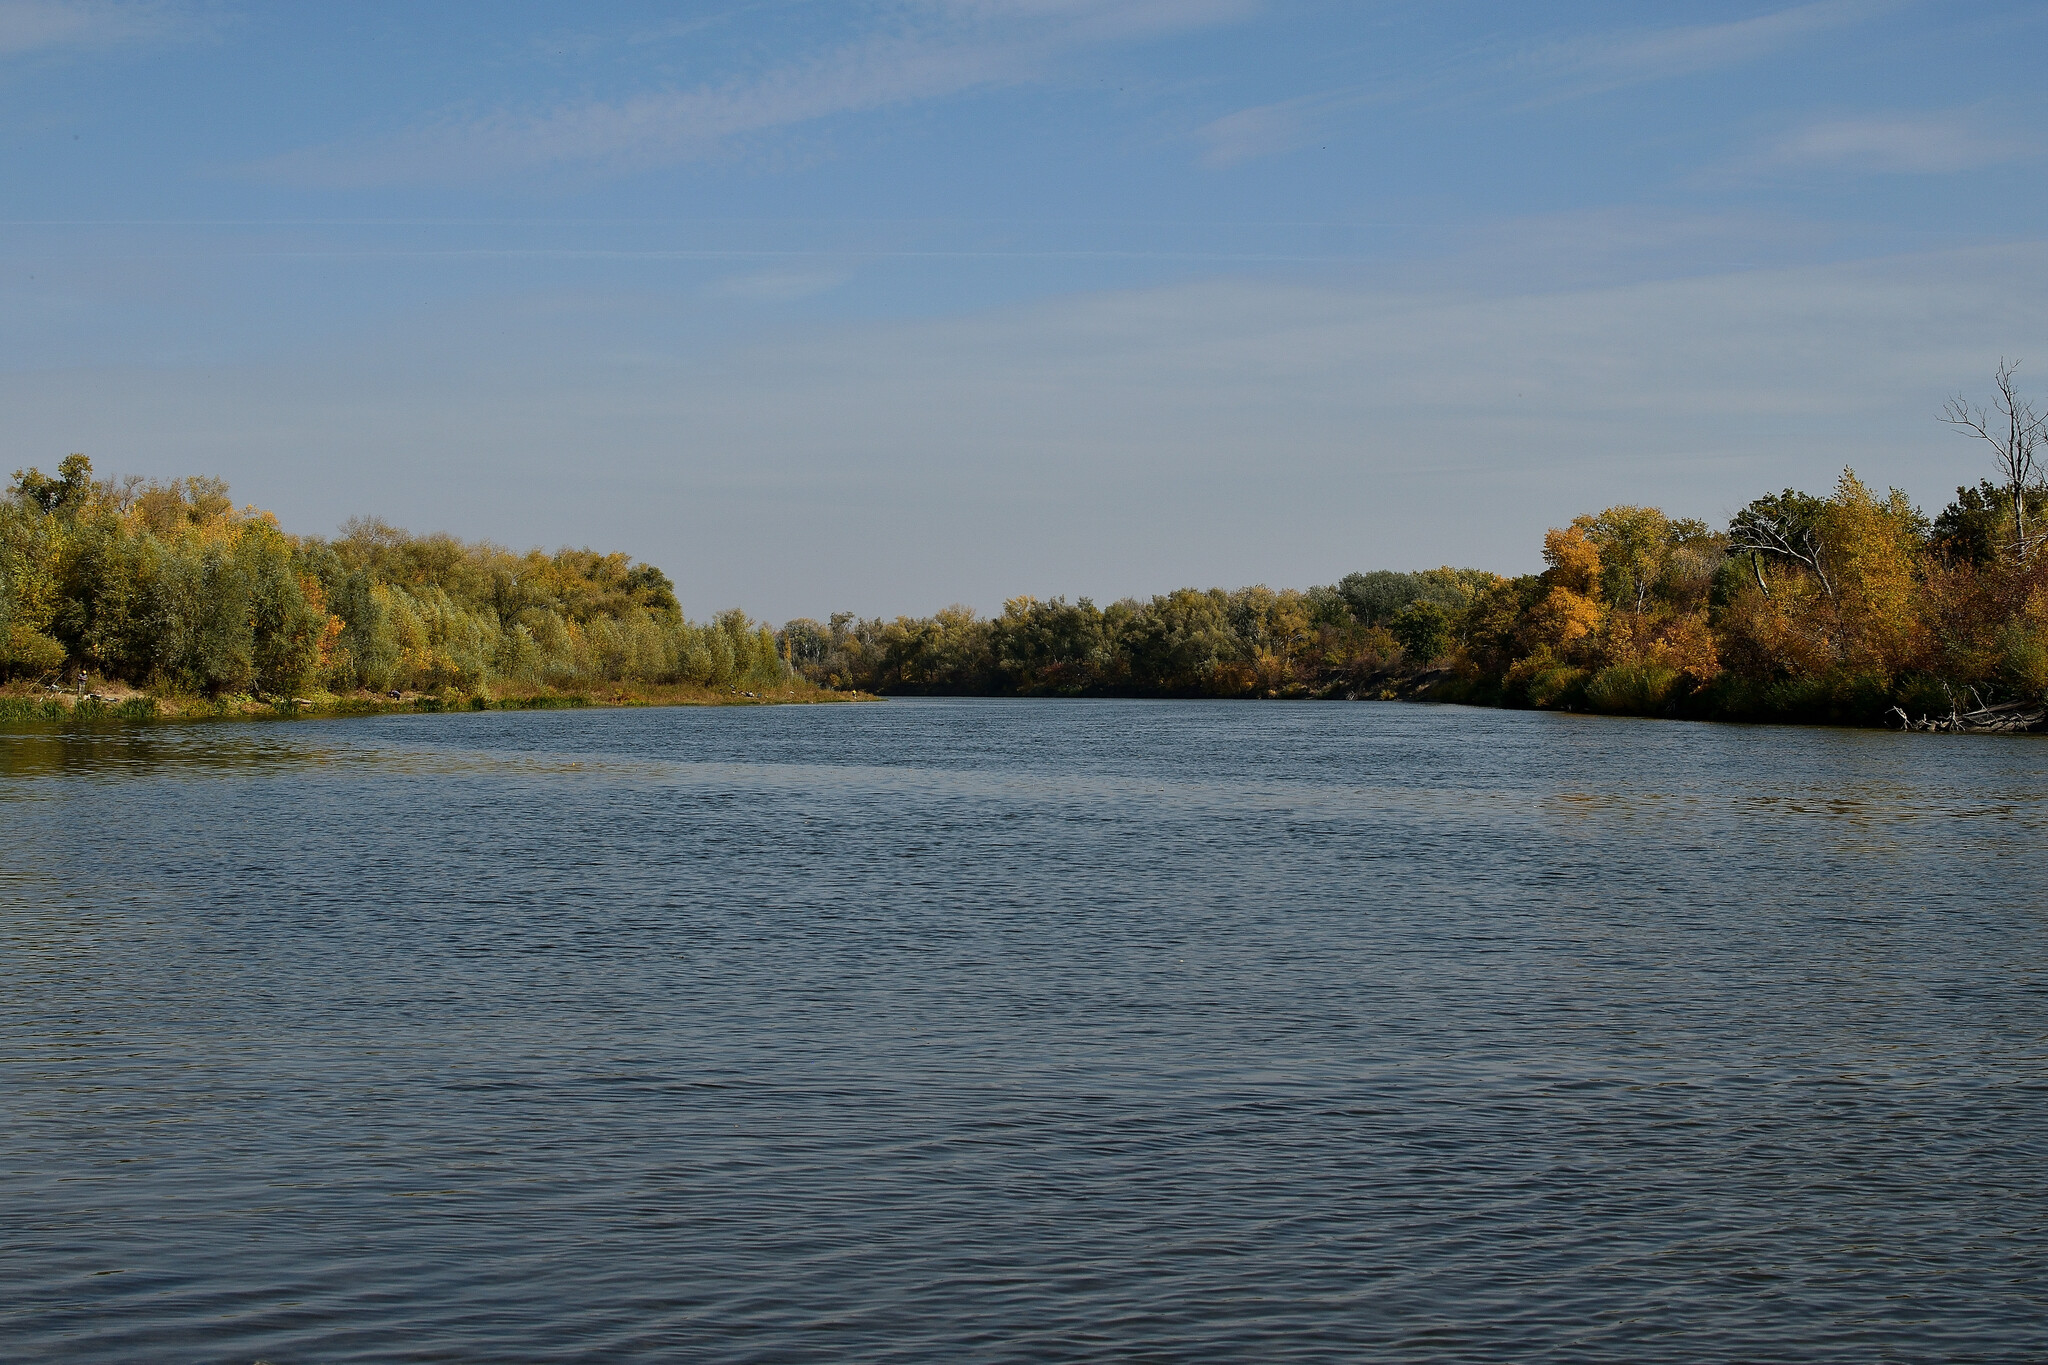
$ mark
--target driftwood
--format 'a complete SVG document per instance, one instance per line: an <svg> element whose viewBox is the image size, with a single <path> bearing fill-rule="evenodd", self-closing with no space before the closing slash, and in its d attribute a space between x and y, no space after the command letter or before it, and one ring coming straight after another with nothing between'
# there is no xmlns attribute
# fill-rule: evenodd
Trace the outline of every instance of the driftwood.
<svg viewBox="0 0 2048 1365"><path fill-rule="evenodd" d="M1985 705L1972 692L1979 705L1965 712L1953 700L1948 716L1932 717L1923 714L1918 720L1911 719L1902 708L1894 706L1886 715L1897 718L1900 730L1951 733L2019 733L2041 729L2048 720L2048 706L2025 701Z"/></svg>

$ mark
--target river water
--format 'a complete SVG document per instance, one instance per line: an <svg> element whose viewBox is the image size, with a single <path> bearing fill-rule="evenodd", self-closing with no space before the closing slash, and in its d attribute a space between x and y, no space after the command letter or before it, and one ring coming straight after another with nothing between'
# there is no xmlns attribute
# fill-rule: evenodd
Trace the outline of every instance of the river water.
<svg viewBox="0 0 2048 1365"><path fill-rule="evenodd" d="M115 1361L622 1360L2042 1360L2048 1348L2048 742L1700 725L1400 705L897 700L875 705L486 714L0 733L0 1357Z"/></svg>

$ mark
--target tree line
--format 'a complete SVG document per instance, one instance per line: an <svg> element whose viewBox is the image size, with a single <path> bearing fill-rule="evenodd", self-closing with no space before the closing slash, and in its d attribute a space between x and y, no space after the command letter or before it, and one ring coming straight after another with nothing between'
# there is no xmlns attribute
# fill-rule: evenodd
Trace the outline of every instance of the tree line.
<svg viewBox="0 0 2048 1365"><path fill-rule="evenodd" d="M1364 572L1304 590L1186 588L1140 601L1015 597L993 618L956 606L927 617L797 619L774 632L734 610L691 624L659 568L587 549L523 553L357 519L333 539L285 535L270 514L235 506L218 479L96 481L84 456L66 458L55 475L20 470L0 510L0 676L47 679L80 667L154 689L203 693L568 687L602 681L772 687L795 673L827 689L963 695L1225 697L1425 696L1484 704L1706 717L1874 722L1895 709L1914 715L2048 704L2048 490L2036 460L2048 420L2016 393L2011 365L2001 365L1990 409L1952 401L1943 419L1993 451L1998 477L1965 487L1932 519L1895 488L1879 494L1847 469L1824 495L1789 489L1755 498L1719 528L1643 506L1615 505L1547 532L1541 572L1512 578L1470 568Z"/></svg>
<svg viewBox="0 0 2048 1365"><path fill-rule="evenodd" d="M0 509L0 675L20 679L68 678L75 669L169 693L290 695L307 690L473 692L489 687L571 688L602 682L639 682L724 688L779 683L788 677L772 631L734 610L699 625L683 618L669 578L653 566L587 549L521 553L443 535L416 536L373 519L351 520L336 539L287 535L270 514L234 504L226 484L214 478L95 480L88 458L72 454L53 475L19 470Z"/></svg>
<svg viewBox="0 0 2048 1365"><path fill-rule="evenodd" d="M802 619L786 623L780 636L797 671L820 685L880 692L978 695L1325 696L1400 659L1435 657L1449 640L1449 628L1498 577L1482 571L1446 567L1415 573L1385 571L1351 574L1336 585L1276 591L1263 586L1226 590L1185 588L1144 601L1125 599L1100 608L1091 600L1014 598L992 619L957 605L925 618L861 619L842 612L825 623Z"/></svg>
<svg viewBox="0 0 2048 1365"><path fill-rule="evenodd" d="M1472 569L1358 573L1308 590L1190 589L1098 607L1092 600L1014 598L993 618L957 606L923 618L789 621L780 637L798 671L821 686L893 693L1042 696L1306 697L1412 695L1422 683L1433 698L1482 704L1708 717L1875 722L1892 707L1943 714L1959 703L2048 699L2048 556L2014 538L2014 524L2048 524L2048 488L1966 487L1931 521L1896 489L1879 494L1847 470L1827 497L1788 490L1755 499L1721 529L1652 508L1619 504L1547 533L1543 572L1512 578Z"/></svg>
<svg viewBox="0 0 2048 1365"><path fill-rule="evenodd" d="M1090 600L1014 598L992 619L959 606L922 618L788 622L780 637L795 667L821 686L910 693L1271 697L1420 695L1482 704L1658 715L1876 723L1895 708L1915 716L2048 703L2048 496L2037 462L2045 419L2016 393L2011 365L2001 365L1990 410L1953 401L1943 418L1993 451L1999 478L1964 488L1931 520L1896 488L1879 494L1847 469L1825 495L1789 489L1752 500L1721 527L1630 504L1583 515L1545 536L1542 572L1513 578L1470 569L1360 573L1301 591L1190 589L1098 607Z"/></svg>

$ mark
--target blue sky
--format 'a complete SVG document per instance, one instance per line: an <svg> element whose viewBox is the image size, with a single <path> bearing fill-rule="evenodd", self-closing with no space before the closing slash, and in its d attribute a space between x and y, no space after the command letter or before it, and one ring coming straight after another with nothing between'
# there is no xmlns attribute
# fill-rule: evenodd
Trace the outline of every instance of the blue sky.
<svg viewBox="0 0 2048 1365"><path fill-rule="evenodd" d="M998 607L1009 594L1138 595L1189 583L1306 585L1362 568L1460 564L1528 571L1548 525L1623 500L1717 521L1764 489L1828 487L1844 463L1935 508L1984 461L1933 419L1949 392L1982 395L2001 355L2048 393L2048 5L1867 3L1637 5L1135 0L902 0L898 3L256 5L165 0L0 0L0 390L9 469L86 450L103 472L217 473L295 530L325 532L356 513L505 543L617 547L666 567L694 615L732 604L769 617Z"/></svg>

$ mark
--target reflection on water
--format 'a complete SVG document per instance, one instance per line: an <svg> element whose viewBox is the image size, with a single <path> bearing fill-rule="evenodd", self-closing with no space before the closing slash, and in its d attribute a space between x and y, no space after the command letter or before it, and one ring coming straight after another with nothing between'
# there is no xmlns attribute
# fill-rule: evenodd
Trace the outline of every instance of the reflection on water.
<svg viewBox="0 0 2048 1365"><path fill-rule="evenodd" d="M219 724L58 730L55 726L0 733L0 800L64 795L64 790L34 786L32 779L61 778L122 782L139 778L250 776L347 765L396 774L453 775L495 772L540 775L600 773L612 776L662 776L675 765L613 757L597 760L551 755L506 754L433 748L408 749L352 741L348 734L311 736L285 729L291 722L232 727L233 734L216 733L231 727Z"/></svg>
<svg viewBox="0 0 2048 1365"><path fill-rule="evenodd" d="M25 726L0 730L0 801L58 794L29 785L35 780L66 777L118 781L167 774L180 768L231 773L279 765L301 766L321 760L317 747L301 743L264 741L270 736L253 726L126 725L85 727Z"/></svg>
<svg viewBox="0 0 2048 1365"><path fill-rule="evenodd" d="M88 1359L612 1358L633 1359L2039 1359L2046 1351L2048 748L2036 741L1654 724L1390 705L894 702L879 706L459 715L0 734L0 1151L9 1231L0 1241L0 1354Z"/></svg>

